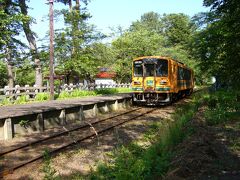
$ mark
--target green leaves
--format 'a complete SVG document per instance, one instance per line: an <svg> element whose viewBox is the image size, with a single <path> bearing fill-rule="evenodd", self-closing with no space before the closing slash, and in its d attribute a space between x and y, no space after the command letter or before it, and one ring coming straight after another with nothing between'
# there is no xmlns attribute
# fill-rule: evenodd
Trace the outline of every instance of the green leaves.
<svg viewBox="0 0 240 180"><path fill-rule="evenodd" d="M227 1L209 0L205 0L204 3L207 6L211 7L211 12L206 14L202 19L205 19L205 28L198 33L195 38L195 56L201 59L200 68L201 66L202 71L207 71L211 74L221 79L221 84L226 84L227 86L238 87L240 82L240 79L238 78L240 69L239 62L240 64L240 41L239 43L240 36L239 32L240 26L240 6L239 2L235 0Z"/></svg>
<svg viewBox="0 0 240 180"><path fill-rule="evenodd" d="M190 19L188 16L181 13L179 14L172 14L164 15L162 19L164 29L165 29L164 33L168 40L170 45L175 45L179 44L183 45L187 45L188 42L190 37L193 32L194 28L193 24L192 24Z"/></svg>
<svg viewBox="0 0 240 180"><path fill-rule="evenodd" d="M191 56L187 47L195 29L194 26L189 17L183 14L173 14L165 15L164 14L162 18L159 14L153 12L149 12L141 16L141 19L133 23L127 31L122 34L122 35L112 42L112 47L116 53L115 70L117 73L117 81L128 81L131 77L131 63L134 58L142 56L150 56L154 55L165 56L169 56L186 64L191 67L195 68L197 64Z"/></svg>

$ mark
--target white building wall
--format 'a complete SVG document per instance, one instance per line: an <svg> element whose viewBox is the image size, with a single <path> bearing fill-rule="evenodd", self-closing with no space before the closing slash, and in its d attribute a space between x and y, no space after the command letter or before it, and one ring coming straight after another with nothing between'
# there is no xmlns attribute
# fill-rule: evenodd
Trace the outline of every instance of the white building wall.
<svg viewBox="0 0 240 180"><path fill-rule="evenodd" d="M95 84L99 85L102 84L113 85L117 83L112 79L108 78L96 78L95 80Z"/></svg>

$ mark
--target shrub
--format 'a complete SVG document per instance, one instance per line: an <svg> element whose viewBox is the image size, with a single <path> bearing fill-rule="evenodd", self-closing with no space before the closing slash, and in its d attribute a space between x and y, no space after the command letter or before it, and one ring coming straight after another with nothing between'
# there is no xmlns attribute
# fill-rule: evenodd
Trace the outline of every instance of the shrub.
<svg viewBox="0 0 240 180"><path fill-rule="evenodd" d="M18 97L17 100L14 101L14 104L24 104L28 102L29 100L29 96L27 95L22 95Z"/></svg>
<svg viewBox="0 0 240 180"><path fill-rule="evenodd" d="M39 93L35 96L35 100L38 101L45 101L50 99L50 94L48 93Z"/></svg>
<svg viewBox="0 0 240 180"><path fill-rule="evenodd" d="M238 100L238 96L239 92L238 91L230 90L222 90L215 92L210 94L210 95L207 100L207 105L208 109L205 112L206 121L208 124L209 125L214 125L218 124L223 123L229 120L234 116L239 113L240 102Z"/></svg>
<svg viewBox="0 0 240 180"><path fill-rule="evenodd" d="M8 98L4 98L1 103L3 105L11 105L12 103L12 98L10 97Z"/></svg>
<svg viewBox="0 0 240 180"><path fill-rule="evenodd" d="M130 145L124 146L115 150L111 156L114 159L109 162L102 163L98 166L97 171L92 173L90 178L93 179L157 179L163 176L167 172L170 163L170 159L174 153L172 149L179 143L187 136L192 133L193 128L185 128L188 122L190 121L200 105L198 102L204 96L198 95L192 103L182 106L176 110L173 117L174 121L170 121L166 120L159 123L153 123L149 125L149 131L145 133L144 138L151 144L147 147L142 146L135 143L131 143Z"/></svg>

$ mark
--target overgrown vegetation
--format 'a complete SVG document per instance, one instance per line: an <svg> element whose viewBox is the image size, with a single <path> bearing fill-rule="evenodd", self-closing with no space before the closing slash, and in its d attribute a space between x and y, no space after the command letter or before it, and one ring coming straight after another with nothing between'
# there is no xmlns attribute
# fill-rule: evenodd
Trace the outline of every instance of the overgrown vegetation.
<svg viewBox="0 0 240 180"><path fill-rule="evenodd" d="M45 150L43 154L43 164L42 171L44 174L44 180L52 180L56 179L56 170L52 167L52 163L50 154L48 150Z"/></svg>
<svg viewBox="0 0 240 180"><path fill-rule="evenodd" d="M183 105L177 109L173 116L173 120L167 120L156 123L149 124L149 131L145 133L144 137L147 143L140 143L143 144L150 144L147 146L138 144L136 141L128 145L118 148L109 154L111 160L107 162L103 162L98 165L97 170L92 172L92 174L87 178L92 179L156 179L163 176L167 171L170 165L170 160L174 153L173 148L185 138L193 132L193 130L188 124L197 110L199 106L203 101L198 101L202 98L201 95L196 95L193 102Z"/></svg>
<svg viewBox="0 0 240 180"><path fill-rule="evenodd" d="M126 93L131 92L131 89L129 88L105 88L103 89L98 89L90 91L86 90L74 90L71 92L63 91L59 94L55 94L55 99L64 99L80 97L93 96L104 95L122 93ZM49 93L38 93L35 97L34 99L30 100L28 95L24 95L20 96L15 100L14 101L13 97L4 98L0 103L0 105L22 104L23 104L34 101L46 101L50 99L50 97Z"/></svg>
<svg viewBox="0 0 240 180"><path fill-rule="evenodd" d="M206 122L210 125L214 125L226 122L229 120L234 119L237 117L240 117L240 91L238 90L229 90L221 89L223 90L219 90L216 92L210 93L208 97L206 98L207 104L207 109L205 112Z"/></svg>
<svg viewBox="0 0 240 180"><path fill-rule="evenodd" d="M19 125L22 127L27 128L29 125L29 120L25 120L23 119L19 121Z"/></svg>
<svg viewBox="0 0 240 180"><path fill-rule="evenodd" d="M239 91L225 91L222 90L209 93L205 91L196 93L190 102L183 104L176 109L171 119L152 123L150 123L148 131L144 134L144 138L140 143L137 141L127 145L123 145L111 152L106 154L110 157L103 162L99 163L96 170L92 170L91 174L84 176L78 173L73 174L68 178L75 179L157 179L163 177L170 167L171 158L176 154L174 147L175 147L195 131L190 122L196 112L201 105L206 105L207 109L205 114L207 123L210 125L214 125L228 121L230 119L239 118L239 112L240 108L239 103ZM56 171L52 168L50 156L46 152L44 163L43 171L45 175L44 179L61 179L61 176L56 176ZM232 148L239 149L239 142L236 140L232 142Z"/></svg>

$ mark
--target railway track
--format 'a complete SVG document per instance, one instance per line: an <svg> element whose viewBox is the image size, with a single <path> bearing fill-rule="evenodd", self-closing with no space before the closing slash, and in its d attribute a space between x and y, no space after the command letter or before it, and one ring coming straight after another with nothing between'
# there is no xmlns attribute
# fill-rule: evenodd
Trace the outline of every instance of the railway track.
<svg viewBox="0 0 240 180"><path fill-rule="evenodd" d="M58 133L54 135L35 141L1 152L0 155L1 162L0 163L0 177L3 177L9 174L13 173L13 171L29 164L33 162L43 158L43 154L47 149L50 154L56 153L70 146L82 141L98 135L114 128L144 115L153 112L158 108L136 108L126 112L107 118L92 122L84 122L87 124L71 129L67 130L67 128L65 132Z"/></svg>

